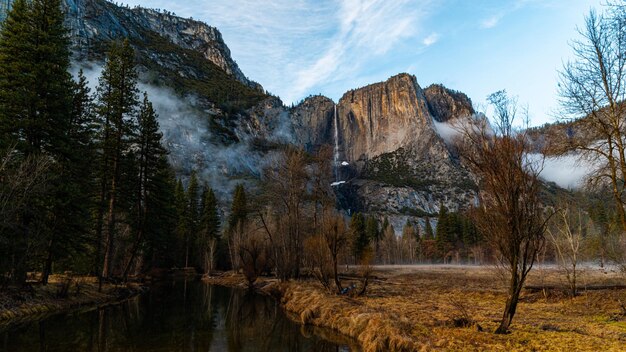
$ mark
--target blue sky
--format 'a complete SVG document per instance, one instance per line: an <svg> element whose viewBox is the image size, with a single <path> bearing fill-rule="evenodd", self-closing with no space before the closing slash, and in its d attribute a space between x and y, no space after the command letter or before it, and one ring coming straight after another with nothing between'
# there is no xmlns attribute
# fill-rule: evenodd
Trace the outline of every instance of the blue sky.
<svg viewBox="0 0 626 352"><path fill-rule="evenodd" d="M528 107L533 126L553 121L558 114L557 72L571 56L570 41L577 38L576 28L583 25L584 17L591 8L601 9L602 0L281 0L270 1L250 0L188 0L175 2L162 0L123 0L128 4L154 8L165 8L183 17L194 17L218 28L243 72L271 92L280 96L286 104L297 102L308 95L321 93L337 101L347 90L380 81L401 72L413 73L422 87L438 82L467 94L479 108L484 107L487 94L503 89L518 97L520 104Z"/></svg>

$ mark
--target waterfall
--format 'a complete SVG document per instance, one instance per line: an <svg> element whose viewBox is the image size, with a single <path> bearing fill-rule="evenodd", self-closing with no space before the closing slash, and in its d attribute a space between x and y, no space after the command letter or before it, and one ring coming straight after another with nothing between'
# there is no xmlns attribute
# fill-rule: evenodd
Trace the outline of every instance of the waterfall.
<svg viewBox="0 0 626 352"><path fill-rule="evenodd" d="M334 167L335 181L330 185L333 187L337 187L347 182L340 179L340 167L347 166L350 164L346 161L340 162L339 156L339 128L338 123L339 125L337 110L337 106L335 103L334 105L334 162L333 169Z"/></svg>
<svg viewBox="0 0 626 352"><path fill-rule="evenodd" d="M339 130L338 123L337 106L338 105L334 104L334 161L335 181L338 182L339 180L339 141L338 130Z"/></svg>

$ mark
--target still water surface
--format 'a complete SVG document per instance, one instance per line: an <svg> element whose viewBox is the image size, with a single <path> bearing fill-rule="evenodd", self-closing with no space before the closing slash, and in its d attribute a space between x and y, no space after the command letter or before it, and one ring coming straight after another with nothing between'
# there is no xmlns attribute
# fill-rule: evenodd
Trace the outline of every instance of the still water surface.
<svg viewBox="0 0 626 352"><path fill-rule="evenodd" d="M342 339L327 332L321 333L332 342L319 338L320 330L313 332L289 320L274 299L245 291L209 285L196 281L179 281L153 286L149 293L115 306L78 313L56 315L37 322L31 323L0 332L0 352L36 351L57 352L83 351L103 352L132 351L136 352L155 351L178 351L182 352L209 351L351 351Z"/></svg>

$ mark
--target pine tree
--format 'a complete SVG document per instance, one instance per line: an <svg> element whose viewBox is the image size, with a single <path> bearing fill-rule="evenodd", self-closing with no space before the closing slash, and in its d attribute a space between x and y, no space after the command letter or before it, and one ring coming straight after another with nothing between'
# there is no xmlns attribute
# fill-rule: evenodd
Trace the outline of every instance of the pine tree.
<svg viewBox="0 0 626 352"><path fill-rule="evenodd" d="M96 155L94 149L95 121L93 101L87 81L81 69L78 76L78 81L71 84L72 92L68 129L66 135L67 151L59 163L60 175L54 200L53 216L55 224L52 229L48 242L47 253L45 257L42 275L42 282L46 284L49 276L52 272L52 265L54 261L69 259L76 261L81 257L89 257L91 253L91 213L93 206L94 173L92 169L92 163Z"/></svg>
<svg viewBox="0 0 626 352"><path fill-rule="evenodd" d="M83 243L88 232L89 218L89 208L90 171L86 165L90 157L90 129L79 125L88 115L79 116L73 114L72 107L74 83L69 73L69 45L60 0L34 0L31 4L35 46L32 54L35 61L32 72L38 83L35 89L37 100L35 114L32 119L30 144L33 150L38 150L52 155L57 163L53 176L52 195L49 201L51 207L46 234L47 246L43 268L42 283L47 284L53 261L75 257L84 250ZM77 151L85 154L75 155Z"/></svg>
<svg viewBox="0 0 626 352"><path fill-rule="evenodd" d="M363 258L367 251L367 247L369 246L370 240L368 237L366 230L366 222L365 218L362 213L356 213L351 220L350 226L350 230L352 238L352 253L355 258L356 263Z"/></svg>
<svg viewBox="0 0 626 352"><path fill-rule="evenodd" d="M423 258L422 240L421 231L419 226L417 223L413 226L413 230L414 240L416 244L415 251L415 253L417 261L421 261Z"/></svg>
<svg viewBox="0 0 626 352"><path fill-rule="evenodd" d="M69 66L69 53L63 14L60 7L60 0L16 0L0 33L0 134L3 148L16 143L19 151L28 154L43 152L54 155L63 155L68 152L66 142L70 111L71 87L71 77L68 72Z"/></svg>
<svg viewBox="0 0 626 352"><path fill-rule="evenodd" d="M119 199L123 187L121 183L123 166L125 162L123 153L127 148L136 129L136 108L138 103L137 96L137 74L134 60L135 54L127 39L121 44L114 42L108 54L104 69L98 87L98 112L102 121L101 133L102 147L102 174L100 178L105 181L100 198L101 207L100 214L106 214L104 221L104 259L102 271L102 278L110 278L112 272L116 225Z"/></svg>
<svg viewBox="0 0 626 352"><path fill-rule="evenodd" d="M403 228L402 235L403 253L405 249L408 252L409 260L410 264L415 262L415 257L417 253L416 227L408 220L407 220Z"/></svg>
<svg viewBox="0 0 626 352"><path fill-rule="evenodd" d="M153 186L156 191L149 194L146 201L147 207L150 213L150 221L145 222L146 243L144 257L148 268L154 267L161 268L165 267L170 268L176 264L176 250L178 242L176 237L177 215L176 200L175 196L176 192L176 180L175 173L169 164L166 157L162 157L160 161L158 170L153 180Z"/></svg>
<svg viewBox="0 0 626 352"><path fill-rule="evenodd" d="M462 240L465 247L468 248L479 243L480 239L477 230L470 218L466 216L462 216L461 220L463 229L462 232Z"/></svg>
<svg viewBox="0 0 626 352"><path fill-rule="evenodd" d="M199 195L199 188L197 176L195 171L192 171L187 191L187 232L185 239L185 267L188 267L189 263L190 249L191 244L195 241L198 232L199 224L199 213L200 209Z"/></svg>
<svg viewBox="0 0 626 352"><path fill-rule="evenodd" d="M229 219L229 228L232 230L236 228L240 224L246 221L248 215L246 195L244 185L240 184L235 187L231 209L231 213Z"/></svg>
<svg viewBox="0 0 626 352"><path fill-rule="evenodd" d="M32 89L36 84L36 76L27 73L34 71L31 67L34 63L32 55L34 44L32 38L34 32L32 20L32 7L26 0L16 0L0 31L0 141L3 151L17 143L20 150L26 149L27 145L25 131L31 118L31 113L34 109L36 98L35 93Z"/></svg>
<svg viewBox="0 0 626 352"><path fill-rule="evenodd" d="M139 249L146 235L146 228L147 218L151 215L150 198L157 196L161 191L161 182L157 179L167 166L165 159L167 153L161 143L162 138L162 134L159 130L159 126L156 113L151 102L149 101L147 93L144 93L144 98L139 110L138 123L138 133L135 139L135 143L138 147L136 164L138 173L137 182L134 190L136 193L134 211L136 217L134 225L135 231L135 240L132 247L129 260L124 270L123 278L127 278L132 265Z"/></svg>
<svg viewBox="0 0 626 352"><path fill-rule="evenodd" d="M218 206L216 196L212 188L205 188L202 199L202 212L200 226L200 232L198 238L198 246L201 252L203 260L203 265L206 273L210 275L212 271L215 260L215 252L217 248L217 243L220 239L220 220L218 212Z"/></svg>
<svg viewBox="0 0 626 352"><path fill-rule="evenodd" d="M76 156L76 147L82 143L73 132L72 91L73 83L69 74L69 57L68 42L60 0L35 0L31 1L17 0L0 32L0 146L6 148L13 145L24 158L48 158L52 164L46 177L48 183L46 197L31 197L27 212L19 216L24 239L46 244L40 247L29 243L29 250L34 256L33 249L43 258L43 284L47 283L53 262L63 256L67 257L78 251L84 235L88 208L86 193L89 177L79 169L89 155ZM23 253L22 257L28 257L27 253Z"/></svg>
<svg viewBox="0 0 626 352"><path fill-rule="evenodd" d="M181 180L179 179L176 184L174 193L176 213L176 224L175 233L179 244L183 243L177 247L182 249L182 251L179 251L184 257L186 252L186 237L189 231L188 220L188 204L187 195L184 188Z"/></svg>
<svg viewBox="0 0 626 352"><path fill-rule="evenodd" d="M378 220L374 217L372 216L368 216L366 220L366 234L369 240L377 243L381 238L381 229L380 231Z"/></svg>
<svg viewBox="0 0 626 352"><path fill-rule="evenodd" d="M424 239L427 240L433 240L434 238L434 234L430 220L431 219L427 217L425 220L425 230Z"/></svg>
<svg viewBox="0 0 626 352"><path fill-rule="evenodd" d="M451 243L451 231L454 231L451 227L450 218L447 208L443 205L441 205L440 210L438 217L436 232L436 238L437 246L439 253L442 257L445 257L452 246Z"/></svg>

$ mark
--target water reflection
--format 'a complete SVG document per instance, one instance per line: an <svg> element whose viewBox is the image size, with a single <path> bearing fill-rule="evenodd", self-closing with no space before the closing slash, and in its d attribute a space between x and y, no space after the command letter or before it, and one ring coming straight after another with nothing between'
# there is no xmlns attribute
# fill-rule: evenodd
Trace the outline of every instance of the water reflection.
<svg viewBox="0 0 626 352"><path fill-rule="evenodd" d="M189 352L202 351L349 351L342 339L334 339L332 335L323 335L335 343L319 338L320 333L305 329L287 319L274 299L249 292L207 285L200 282L178 281L153 287L150 293L116 306L86 312L54 316L38 322L15 328L0 333L0 351L68 351L112 352L117 351L172 351Z"/></svg>

